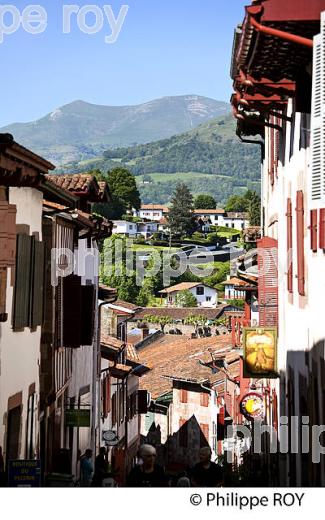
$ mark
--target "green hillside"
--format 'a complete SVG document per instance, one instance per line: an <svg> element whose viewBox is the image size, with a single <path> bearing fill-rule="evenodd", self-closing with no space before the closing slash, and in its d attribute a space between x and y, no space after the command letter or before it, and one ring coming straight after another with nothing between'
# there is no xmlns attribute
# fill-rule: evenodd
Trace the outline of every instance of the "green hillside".
<svg viewBox="0 0 325 520"><path fill-rule="evenodd" d="M186 182L194 195L202 192L212 194L220 204L225 202L229 196L235 193L240 194L248 188L259 191L260 181L260 151L258 146L241 143L235 135L235 123L232 116L222 116L207 122L188 132L144 145L106 150L104 157L70 165L70 171L82 171L99 168L103 173L118 165L124 166L131 170L136 176L143 203L167 203L179 180Z"/></svg>

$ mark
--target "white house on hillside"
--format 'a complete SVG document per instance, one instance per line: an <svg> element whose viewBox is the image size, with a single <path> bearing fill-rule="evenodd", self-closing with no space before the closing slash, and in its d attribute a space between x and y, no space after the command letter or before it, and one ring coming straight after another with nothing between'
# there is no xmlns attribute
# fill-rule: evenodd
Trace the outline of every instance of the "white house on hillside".
<svg viewBox="0 0 325 520"><path fill-rule="evenodd" d="M160 294L165 296L165 302L166 306L171 307L177 306L177 297L180 293L184 291L188 291L196 298L197 302L197 306L201 307L205 307L212 308L216 306L218 299L218 295L217 290L199 282L185 282L163 289Z"/></svg>
<svg viewBox="0 0 325 520"><path fill-rule="evenodd" d="M139 216L142 219L157 221L159 222L161 219L167 215L169 210L167 206L163 205L147 204L149 205L142 205L139 211L137 212L136 212L135 216Z"/></svg>
<svg viewBox="0 0 325 520"><path fill-rule="evenodd" d="M124 220L114 220L113 223L113 234L118 234L127 236L131 238L134 238L141 234L144 238L148 238L154 233L158 231L158 222L131 222Z"/></svg>

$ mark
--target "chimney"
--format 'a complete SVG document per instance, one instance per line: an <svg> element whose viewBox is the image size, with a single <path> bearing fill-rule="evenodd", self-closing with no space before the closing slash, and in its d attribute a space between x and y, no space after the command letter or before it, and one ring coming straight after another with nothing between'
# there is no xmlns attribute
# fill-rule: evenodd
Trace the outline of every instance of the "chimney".
<svg viewBox="0 0 325 520"><path fill-rule="evenodd" d="M139 327L141 331L141 339L142 341L149 336L149 328L148 324L144 323L142 323Z"/></svg>

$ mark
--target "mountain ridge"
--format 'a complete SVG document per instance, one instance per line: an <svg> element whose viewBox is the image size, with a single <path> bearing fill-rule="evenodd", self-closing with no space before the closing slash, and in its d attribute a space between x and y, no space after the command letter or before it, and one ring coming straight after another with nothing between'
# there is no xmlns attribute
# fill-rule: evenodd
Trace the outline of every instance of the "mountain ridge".
<svg viewBox="0 0 325 520"><path fill-rule="evenodd" d="M116 106L100 105L81 100L76 100L55 109L44 116L34 121L26 123L14 123L1 128L0 132L13 134L16 141L31 149L58 165L77 160L95 157L109 147L122 147L146 143L165 138L187 131L212 118L229 113L231 107L227 103L202 96L194 95L184 95L182 96L167 96L135 105Z"/></svg>

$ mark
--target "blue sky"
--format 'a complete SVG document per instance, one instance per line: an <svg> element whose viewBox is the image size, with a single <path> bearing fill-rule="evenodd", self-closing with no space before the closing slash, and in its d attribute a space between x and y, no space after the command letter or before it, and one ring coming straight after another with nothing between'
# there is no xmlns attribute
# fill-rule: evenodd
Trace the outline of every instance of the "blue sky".
<svg viewBox="0 0 325 520"><path fill-rule="evenodd" d="M93 1L76 0L72 2L57 0L20 1L14 0L7 3L17 7L21 12L28 5L38 3L44 7L48 16L48 25L44 33L36 35L27 34L22 27L12 35L4 35L4 40L0 47L1 78L0 126L19 121L30 121L40 118L57 107L78 99L98 104L117 105L136 104L165 96L188 94L197 94L228 101L231 93L231 82L229 78L230 58L234 26L243 19L244 5L250 4L249 0L233 0L225 2L218 0L155 0ZM130 6L116 44L106 44L103 38L111 33L107 18L101 31L93 35L86 35L79 30L74 14L71 19L71 34L62 34L63 5L70 3L82 7L88 4L111 5L117 17L122 3ZM86 23L92 24L95 19L90 14ZM5 23L11 23L11 18L6 14Z"/></svg>

